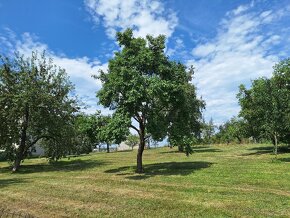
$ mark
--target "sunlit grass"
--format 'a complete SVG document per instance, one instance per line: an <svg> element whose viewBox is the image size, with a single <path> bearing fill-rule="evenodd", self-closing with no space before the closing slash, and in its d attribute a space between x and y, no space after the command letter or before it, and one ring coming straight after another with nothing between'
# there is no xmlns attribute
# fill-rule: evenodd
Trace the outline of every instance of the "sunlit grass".
<svg viewBox="0 0 290 218"><path fill-rule="evenodd" d="M7 162L0 162L0 208L7 208L11 211L22 212L39 217L110 217L233 217L290 217L290 153L279 154L277 161L271 153L272 149L270 145L236 145L202 146L196 148L194 154L188 157L181 153L176 152L176 149L164 148L148 150L144 151L145 174L139 175L134 173L135 167L136 151L109 153L95 153L90 155L65 159L53 165L48 164L46 159L33 159L25 161L19 173L15 174L10 173Z"/></svg>

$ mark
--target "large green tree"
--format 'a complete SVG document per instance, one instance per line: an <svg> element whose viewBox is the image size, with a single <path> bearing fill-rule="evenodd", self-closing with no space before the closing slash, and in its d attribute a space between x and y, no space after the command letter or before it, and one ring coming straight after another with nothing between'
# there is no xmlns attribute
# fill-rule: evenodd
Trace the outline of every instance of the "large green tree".
<svg viewBox="0 0 290 218"><path fill-rule="evenodd" d="M96 94L101 104L113 110L122 117L123 120L127 120L128 126L136 130L139 136L139 146L137 156L137 173L143 173L142 156L145 145L146 136L149 135L155 140L161 140L168 136L169 140L175 144L182 143L186 141L185 139L195 134L199 131L199 124L203 102L196 97L195 87L191 82L193 71L192 69L188 72L183 64L174 61L170 61L164 52L165 44L165 36L159 36L155 38L149 35L145 38L137 38L133 37L132 29L128 29L122 33L117 33L117 38L118 42L121 47L121 51L115 53L115 57L109 61L108 72L100 72L99 78L103 84L102 89ZM186 142L187 147L191 146Z"/></svg>
<svg viewBox="0 0 290 218"><path fill-rule="evenodd" d="M21 163L25 158L30 148L40 141L49 143L52 157L59 156L60 152L54 152L61 150L62 155L66 147L69 146L69 142L65 140L69 134L69 130L73 125L73 115L78 109L77 102L75 98L70 97L70 92L74 89L68 78L64 69L55 66L51 59L46 58L44 53L40 55L33 52L31 58L25 58L17 54L14 58L1 57L0 76L0 146L8 152L10 152L13 163L13 171L17 171Z"/></svg>
<svg viewBox="0 0 290 218"><path fill-rule="evenodd" d="M240 116L244 118L251 125L253 136L267 138L271 139L274 145L274 153L277 154L278 143L284 140L286 143L290 133L290 84L290 59L287 59L274 66L274 73L272 78L260 78L253 81L250 89L246 89L244 85L240 85L240 90L238 97L241 108Z"/></svg>

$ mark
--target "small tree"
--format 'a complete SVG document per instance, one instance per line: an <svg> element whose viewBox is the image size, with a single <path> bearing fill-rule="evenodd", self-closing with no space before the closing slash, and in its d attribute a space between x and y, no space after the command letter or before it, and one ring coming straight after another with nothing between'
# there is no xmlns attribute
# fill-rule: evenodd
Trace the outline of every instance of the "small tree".
<svg viewBox="0 0 290 218"><path fill-rule="evenodd" d="M215 140L220 143L228 143L237 141L241 144L243 139L247 137L248 137L248 135L247 130L248 126L244 119L243 119L235 117L232 118L219 127L219 131L217 132L215 136Z"/></svg>
<svg viewBox="0 0 290 218"><path fill-rule="evenodd" d="M126 144L128 144L132 149L132 151L134 147L138 145L139 141L139 137L136 135L131 134L127 137Z"/></svg>
<svg viewBox="0 0 290 218"><path fill-rule="evenodd" d="M88 115L83 113L79 114L75 117L74 128L75 133L74 136L75 140L74 147L76 153L87 153L91 152L94 147L100 143L100 139L98 138L98 134L100 130L100 124L99 119L100 113L98 110L96 114Z"/></svg>
<svg viewBox="0 0 290 218"><path fill-rule="evenodd" d="M110 151L110 147L112 143L118 144L125 140L129 132L128 128L127 128L129 124L129 120L125 119L122 118L121 114L117 113L114 113L113 116L103 116L101 114L98 118L100 126L99 131L97 134L97 136L100 142L105 143L106 143L107 147L107 153L111 152Z"/></svg>
<svg viewBox="0 0 290 218"><path fill-rule="evenodd" d="M22 56L16 55L14 59L11 59L1 56L0 77L0 146L11 153L11 158L14 162L13 167L13 171L17 171L21 162L25 159L30 148L41 140L48 142L51 151L66 150L71 144L64 140L69 133L69 130L72 126L73 115L78 109L76 100L69 96L73 88L64 70L55 66L51 59L47 59L44 52L41 56L33 52L31 58L26 59ZM54 157L59 158L65 152L49 152Z"/></svg>
<svg viewBox="0 0 290 218"><path fill-rule="evenodd" d="M211 118L208 123L205 121L203 121L202 128L202 133L201 131L202 137L202 139L205 144L210 144L214 141L212 139L215 133L215 126L213 122L213 119Z"/></svg>
<svg viewBox="0 0 290 218"><path fill-rule="evenodd" d="M101 104L112 109L121 116L123 120L127 120L128 126L135 130L139 137L139 146L137 156L137 173L143 173L142 156L145 146L146 135L150 135L156 140L161 140L168 135L169 139L178 143L183 136L189 135L199 129L198 121L201 115L201 108L203 104L196 96L195 87L190 83L193 71L187 72L185 66L180 63L170 61L164 53L165 43L165 36L160 36L155 38L148 35L146 39L133 37L132 29L129 29L124 32L117 34L117 40L122 49L121 51L115 53L115 57L109 61L108 69L107 73L101 71L98 77L103 82L103 87L97 94ZM137 126L131 123L131 118L136 122Z"/></svg>

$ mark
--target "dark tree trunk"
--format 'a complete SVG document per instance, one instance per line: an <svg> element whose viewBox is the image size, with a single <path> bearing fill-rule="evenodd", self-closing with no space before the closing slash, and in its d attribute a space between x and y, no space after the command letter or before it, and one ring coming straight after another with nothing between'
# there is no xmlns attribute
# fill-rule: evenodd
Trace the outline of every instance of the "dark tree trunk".
<svg viewBox="0 0 290 218"><path fill-rule="evenodd" d="M110 145L111 144L107 143L107 153L110 153Z"/></svg>
<svg viewBox="0 0 290 218"><path fill-rule="evenodd" d="M26 147L27 132L28 124L29 114L29 110L28 106L26 106L25 111L24 119L23 120L23 124L21 132L19 147L17 149L16 156L14 161L14 165L12 171L14 172L18 171L19 168L22 160L24 159L24 155Z"/></svg>
<svg viewBox="0 0 290 218"><path fill-rule="evenodd" d="M139 173L143 173L144 171L142 161L142 156L145 146L145 128L142 122L141 124L140 122L139 127L140 125L139 134L140 141L138 150L137 155L137 168L136 172Z"/></svg>
<svg viewBox="0 0 290 218"><path fill-rule="evenodd" d="M180 145L178 145L178 151L180 152L184 152L184 146Z"/></svg>
<svg viewBox="0 0 290 218"><path fill-rule="evenodd" d="M241 137L237 136L237 138L240 145L242 142L242 141Z"/></svg>

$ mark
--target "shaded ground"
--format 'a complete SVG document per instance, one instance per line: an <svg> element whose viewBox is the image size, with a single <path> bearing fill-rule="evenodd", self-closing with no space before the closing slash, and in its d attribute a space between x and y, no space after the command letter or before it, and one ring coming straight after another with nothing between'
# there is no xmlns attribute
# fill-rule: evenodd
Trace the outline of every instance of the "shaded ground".
<svg viewBox="0 0 290 218"><path fill-rule="evenodd" d="M132 170L132 169L136 168L133 166L129 166L121 167L114 169L106 170L105 173L115 173L118 175L128 175L133 174L133 176L128 176L125 178L132 179L144 179L159 175L160 176L165 176L176 175L185 176L190 174L194 172L195 171L200 170L204 168L210 167L213 163L205 162L165 162L163 163L149 164L144 167L145 172L143 174L139 175L134 174Z"/></svg>

